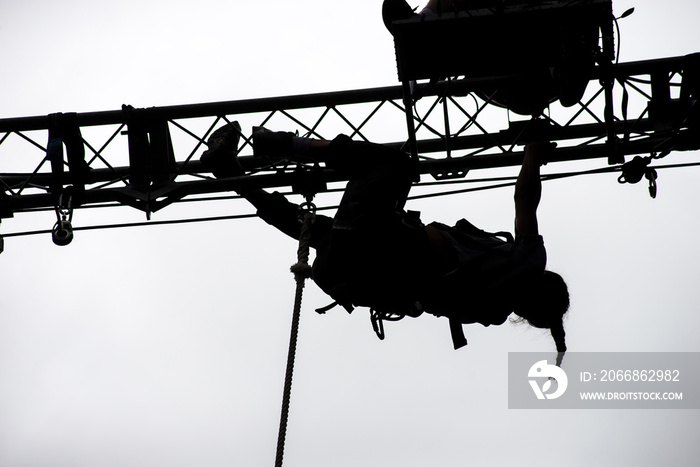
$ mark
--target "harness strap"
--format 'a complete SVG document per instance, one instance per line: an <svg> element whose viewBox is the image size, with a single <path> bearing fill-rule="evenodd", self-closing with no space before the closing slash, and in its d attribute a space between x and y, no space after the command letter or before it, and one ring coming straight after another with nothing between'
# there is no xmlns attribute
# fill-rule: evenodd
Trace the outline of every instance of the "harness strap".
<svg viewBox="0 0 700 467"><path fill-rule="evenodd" d="M454 347L455 351L456 350L467 345L467 339L466 339L462 325L463 324L454 318L450 318L449 321L450 331Z"/></svg>
<svg viewBox="0 0 700 467"><path fill-rule="evenodd" d="M380 340L383 340L385 337L383 322L383 318L381 314L374 309L370 309L370 318L374 332Z"/></svg>
<svg viewBox="0 0 700 467"><path fill-rule="evenodd" d="M333 301L333 302L323 307L321 307L314 310L319 314L324 314L328 311L339 305L343 307L348 313L352 313L354 309L354 307L350 304L345 303L341 303L337 301Z"/></svg>

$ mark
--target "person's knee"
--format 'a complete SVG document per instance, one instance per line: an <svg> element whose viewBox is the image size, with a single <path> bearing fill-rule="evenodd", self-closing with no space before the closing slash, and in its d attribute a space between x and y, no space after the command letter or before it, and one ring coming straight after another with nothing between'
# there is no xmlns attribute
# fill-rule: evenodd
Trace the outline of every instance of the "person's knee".
<svg viewBox="0 0 700 467"><path fill-rule="evenodd" d="M344 134L339 134L331 141L330 146L334 153L337 152L341 152L346 150L348 146L350 146L354 141L348 136Z"/></svg>
<svg viewBox="0 0 700 467"><path fill-rule="evenodd" d="M362 176L383 168L392 173L392 178L402 178L411 174L415 173L415 167L412 160L408 154L396 148L370 142L353 140L346 135L339 135L331 141L327 161L328 168L341 171L352 177Z"/></svg>

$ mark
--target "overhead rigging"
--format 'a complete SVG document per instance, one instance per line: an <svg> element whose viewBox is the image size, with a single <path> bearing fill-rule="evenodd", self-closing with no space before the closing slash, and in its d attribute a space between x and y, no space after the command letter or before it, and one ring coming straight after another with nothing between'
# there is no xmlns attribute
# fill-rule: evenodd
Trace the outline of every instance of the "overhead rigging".
<svg viewBox="0 0 700 467"><path fill-rule="evenodd" d="M345 179L325 167L311 168L293 164L264 165L251 156L251 136L244 133L240 161L248 175L215 180L198 160L208 136L220 125L236 120L248 127L270 125L327 139L342 131L356 138L404 148L418 161L418 173L431 175L436 182L416 183L434 191L415 195L413 199L488 189L513 185L513 177L467 178L471 171L521 165L523 154L517 148L537 133L560 145L549 163L607 159L608 168L545 175L550 179L620 171L619 183L649 182L650 196L656 196L657 168L650 164L673 151L697 151L700 147L700 54L620 64L614 49L612 4L610 0L568 0L527 8L514 2L512 11L498 8L396 22L395 41L400 85L371 89L167 107L140 108L124 105L121 110L85 113L56 113L46 116L0 119L0 220L50 210L57 214L53 229L0 233L0 238L49 232L57 245L68 245L79 230L251 218L251 214L154 221L150 215L174 204L220 200L240 186L270 188L291 187L301 195L309 183L319 188ZM542 46L552 42L545 24L562 24L573 19L593 29L587 73L579 93L557 86L554 95L548 86L533 85L531 61L539 62L528 51L545 49L549 55L559 53ZM75 210L126 206L145 212L148 222L73 227ZM298 284L276 465L281 466L300 302L305 266L300 257ZM492 46L470 47L470 55L464 55L465 31L469 31L472 43L488 32L497 40L478 42ZM387 136L390 121L405 119L405 137ZM528 44L520 27L524 16L540 33ZM442 192L442 187L459 183L478 183L478 186ZM698 160L664 167L700 165ZM435 43L447 46L436 54Z"/></svg>
<svg viewBox="0 0 700 467"><path fill-rule="evenodd" d="M217 126L238 119L246 130L260 124L328 139L341 132L356 138L408 149L419 161L419 172L442 183L475 182L474 172L480 169L518 166L523 156L520 147L536 127L559 145L551 163L606 159L610 170L623 172L620 182L636 181L641 160L642 177L655 185L654 159L673 151L694 151L700 148L699 123L700 54L619 64L613 49L613 20L610 0L588 0L584 2L544 2L548 4L589 5L606 20L596 22L602 45L581 98L567 106L552 98L536 115L522 115L509 108L493 91L494 83L508 83L512 76L465 73L443 67L452 62L469 62L470 56L457 56L454 47L440 56L438 75L423 74L422 64L409 62L402 34L438 21L442 30L483 23L486 16L444 15L435 19L405 21L404 32L396 35L400 86L248 100L137 109L125 104L121 110L0 119L0 219L24 216L43 210L55 210L59 244L66 244L73 230L144 224L118 222L105 226L81 226L77 210L125 205L144 212L150 225L245 217L226 215L200 219L151 220L151 215L173 204L229 198L234 186L246 185L267 188L294 187L310 176L320 178L325 185L343 181L341 176L323 167L315 173L291 163L265 167L252 157L251 136L244 133L239 158L248 175L234 179L215 180L198 160L207 138ZM434 192L417 196L444 196L443 187L420 182ZM53 230L21 232L21 227L13 232L0 232L6 237ZM388 125L403 118L408 125ZM487 185L452 192L491 188ZM647 156L631 161L627 156Z"/></svg>

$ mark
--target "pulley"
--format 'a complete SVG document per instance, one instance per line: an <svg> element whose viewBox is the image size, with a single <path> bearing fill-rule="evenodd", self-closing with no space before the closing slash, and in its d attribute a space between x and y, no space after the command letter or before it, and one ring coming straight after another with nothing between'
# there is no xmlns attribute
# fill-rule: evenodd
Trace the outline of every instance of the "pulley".
<svg viewBox="0 0 700 467"><path fill-rule="evenodd" d="M71 243L73 239L73 230L71 222L73 213L72 204L72 196L67 195L67 201L63 201L65 193L60 195L58 205L56 208L57 221L52 230L52 237L53 243L59 246L65 246Z"/></svg>
<svg viewBox="0 0 700 467"><path fill-rule="evenodd" d="M644 157L636 156L630 161L626 163L622 166L622 173L618 179L618 182L624 184L624 183L635 184L642 180L642 178L646 178L649 183L649 192L651 197L655 199L657 192L657 187L656 180L658 175L655 169L649 166L650 162L655 158L663 157L665 154L660 156L654 155L650 157Z"/></svg>
<svg viewBox="0 0 700 467"><path fill-rule="evenodd" d="M59 246L64 246L69 244L73 239L73 231L72 226L70 222L66 220L57 221L52 230L52 239L54 243Z"/></svg>

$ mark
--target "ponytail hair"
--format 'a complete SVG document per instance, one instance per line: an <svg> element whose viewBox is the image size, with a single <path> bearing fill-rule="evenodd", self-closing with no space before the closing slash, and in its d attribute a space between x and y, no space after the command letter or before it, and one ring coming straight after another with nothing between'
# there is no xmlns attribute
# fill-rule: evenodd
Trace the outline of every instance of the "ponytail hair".
<svg viewBox="0 0 700 467"><path fill-rule="evenodd" d="M563 320L568 311L570 304L570 299L567 284L560 275L549 270L545 270L539 287L534 295L515 313L521 317L514 322L525 321L536 328L549 329L556 345L557 353L557 366L560 366L567 349L565 339Z"/></svg>
<svg viewBox="0 0 700 467"><path fill-rule="evenodd" d="M550 327L550 331L556 345L557 354L556 365L560 367L565 353L567 349L565 341L565 333L562 321L558 321Z"/></svg>

